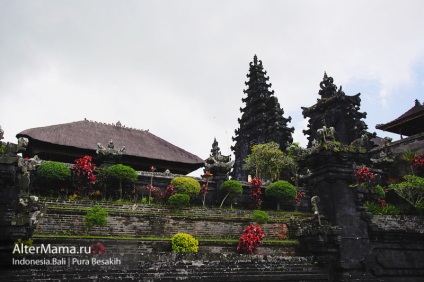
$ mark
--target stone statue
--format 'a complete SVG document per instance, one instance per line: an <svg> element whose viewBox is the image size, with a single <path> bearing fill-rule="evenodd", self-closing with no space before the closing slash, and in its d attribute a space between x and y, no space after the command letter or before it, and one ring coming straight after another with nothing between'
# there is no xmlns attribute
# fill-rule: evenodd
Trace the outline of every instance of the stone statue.
<svg viewBox="0 0 424 282"><path fill-rule="evenodd" d="M318 203L320 202L320 198L317 196L313 196L311 199L312 210L314 213L314 214L318 221L319 226L322 226L319 212Z"/></svg>
<svg viewBox="0 0 424 282"><path fill-rule="evenodd" d="M313 142L314 146L316 146L324 143L327 142L327 139L332 140L334 140L335 131L334 127L330 127L328 128L324 125L323 127L318 129L316 133L316 137L314 141Z"/></svg>

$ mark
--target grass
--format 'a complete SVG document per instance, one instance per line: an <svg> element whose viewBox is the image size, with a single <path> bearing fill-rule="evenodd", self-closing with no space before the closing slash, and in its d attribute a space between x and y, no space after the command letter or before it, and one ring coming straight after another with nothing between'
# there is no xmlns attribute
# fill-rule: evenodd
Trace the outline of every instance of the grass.
<svg viewBox="0 0 424 282"><path fill-rule="evenodd" d="M141 237L118 236L86 235L66 235L44 234L34 234L31 238L37 238L41 239L45 238L60 239L101 239L118 240L141 241L171 241L172 238L164 237L157 237L153 236ZM238 243L239 239L233 238L200 238L196 237L200 243L204 242L205 243ZM263 243L287 245L297 245L299 244L298 240L294 240L286 239L288 240L274 239L264 239Z"/></svg>

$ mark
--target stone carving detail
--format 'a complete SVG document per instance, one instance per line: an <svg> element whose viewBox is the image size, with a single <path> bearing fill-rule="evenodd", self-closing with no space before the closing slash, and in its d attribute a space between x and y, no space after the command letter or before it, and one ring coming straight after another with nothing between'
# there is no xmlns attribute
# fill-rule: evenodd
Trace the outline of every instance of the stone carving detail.
<svg viewBox="0 0 424 282"><path fill-rule="evenodd" d="M226 156L221 154L221 152L216 139L215 138L213 143L210 156L206 159L205 164L205 170L209 170L213 175L214 178L225 175L226 177L231 170L231 169L234 163L235 162L231 160L231 155Z"/></svg>
<svg viewBox="0 0 424 282"><path fill-rule="evenodd" d="M328 141L334 141L335 137L335 131L334 127L330 127L328 128L324 125L323 127L318 129L316 134L316 138L314 140L312 144L315 146L320 145Z"/></svg>
<svg viewBox="0 0 424 282"><path fill-rule="evenodd" d="M321 222L319 210L318 205L319 201L320 203L320 198L317 196L313 196L311 199L312 211L313 211L316 218L317 218L318 224L320 226L322 225Z"/></svg>
<svg viewBox="0 0 424 282"><path fill-rule="evenodd" d="M125 146L122 146L121 148L117 150L115 149L115 145L112 139L108 142L108 146L106 149L101 143L97 143L97 149L96 151L97 155L121 155L123 154L125 150Z"/></svg>
<svg viewBox="0 0 424 282"><path fill-rule="evenodd" d="M8 143L0 141L0 241L13 241L19 239L27 239L32 236L37 223L39 219L43 214L42 212L43 206L38 202L38 198L33 196L29 196L28 191L30 180L30 171L35 170L37 165L42 161L36 156L31 159L23 159L18 153L24 152L28 143L28 138L19 138L18 144ZM0 125L0 140L3 139L4 132Z"/></svg>

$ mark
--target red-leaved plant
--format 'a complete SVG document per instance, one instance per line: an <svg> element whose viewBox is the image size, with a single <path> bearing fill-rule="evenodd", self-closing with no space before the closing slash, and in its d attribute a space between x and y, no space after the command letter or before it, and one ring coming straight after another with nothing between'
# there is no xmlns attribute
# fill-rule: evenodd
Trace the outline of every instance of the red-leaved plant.
<svg viewBox="0 0 424 282"><path fill-rule="evenodd" d="M75 164L72 169L73 171L73 178L79 193L83 192L86 188L89 188L91 184L95 182L96 178L94 174L95 164L92 163L92 157L90 156L84 156L83 158L79 158L75 160Z"/></svg>
<svg viewBox="0 0 424 282"><path fill-rule="evenodd" d="M368 168L364 166L364 167L361 168L355 171L355 174L357 178L359 183L363 183L375 178L375 174L371 172L370 172Z"/></svg>
<svg viewBox="0 0 424 282"><path fill-rule="evenodd" d="M242 254L253 254L253 252L262 244L263 236L264 238L264 233L259 225L255 225L251 224L245 228L239 240L238 246L237 247L237 251Z"/></svg>
<svg viewBox="0 0 424 282"><path fill-rule="evenodd" d="M424 172L424 154L421 154L414 157L411 162L413 167L421 172Z"/></svg>
<svg viewBox="0 0 424 282"><path fill-rule="evenodd" d="M212 178L213 174L211 174L209 170L206 170L204 175L202 177L206 182L206 183L202 185L201 192L203 196L202 199L202 203L203 207L205 206L206 196L208 189L209 189L208 184L209 180Z"/></svg>
<svg viewBox="0 0 424 282"><path fill-rule="evenodd" d="M251 196L250 194L251 201L250 208L253 209L260 209L262 201L261 201L260 197L262 193L261 188L262 182L260 179L256 178L255 178L250 181L251 192Z"/></svg>

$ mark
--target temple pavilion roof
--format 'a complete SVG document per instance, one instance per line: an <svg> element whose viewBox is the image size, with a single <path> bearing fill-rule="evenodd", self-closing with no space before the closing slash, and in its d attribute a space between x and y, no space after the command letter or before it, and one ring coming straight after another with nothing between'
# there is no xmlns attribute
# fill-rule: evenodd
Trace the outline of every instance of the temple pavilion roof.
<svg viewBox="0 0 424 282"><path fill-rule="evenodd" d="M201 167L204 165L204 160L195 155L160 138L146 130L140 130L122 126L120 122L116 124L109 124L83 120L74 122L28 129L17 134L17 138L21 137L25 137L29 138L29 143L27 151L36 154L45 153L46 156L64 161L63 157L72 153L69 157L72 162L75 155L81 154L80 158L86 154L90 154L95 156L98 142L106 147L111 139L118 149L125 146L125 149L122 160L129 160L128 164L136 167L140 166L150 167L151 165L160 166L164 169L170 168L179 173L188 173Z"/></svg>
<svg viewBox="0 0 424 282"><path fill-rule="evenodd" d="M410 136L424 132L424 104L422 104L417 100L415 100L415 105L403 114L397 118L385 124L380 124L376 125L376 128L382 130L403 135L406 136Z"/></svg>

